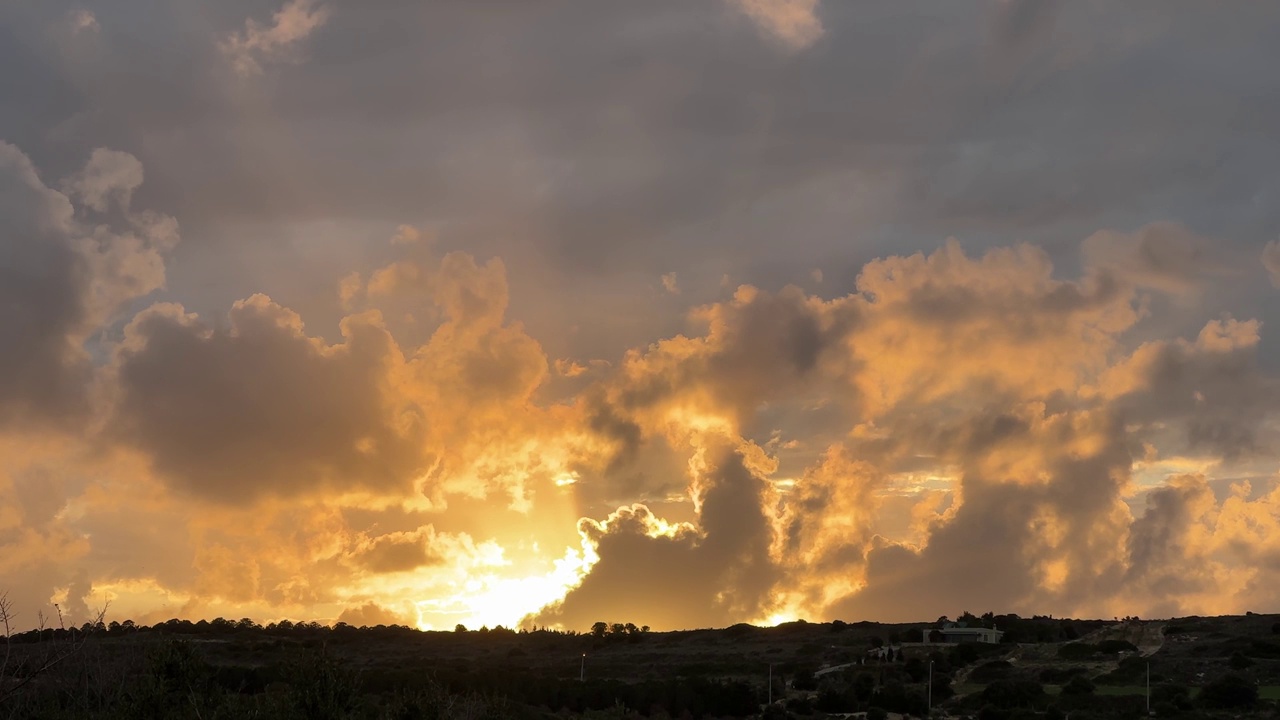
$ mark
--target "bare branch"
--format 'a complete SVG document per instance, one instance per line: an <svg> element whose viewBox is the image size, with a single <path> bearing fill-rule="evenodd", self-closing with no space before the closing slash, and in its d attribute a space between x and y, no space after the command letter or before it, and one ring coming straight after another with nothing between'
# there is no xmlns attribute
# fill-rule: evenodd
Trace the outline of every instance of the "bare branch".
<svg viewBox="0 0 1280 720"><path fill-rule="evenodd" d="M11 602L8 598L8 592L0 594L0 622L3 626L5 646L4 656L2 661L0 661L0 679L6 676L6 672L8 667L11 651L11 621L14 616Z"/></svg>
<svg viewBox="0 0 1280 720"><path fill-rule="evenodd" d="M14 684L7 688L0 688L0 704L4 703L15 696L27 685L56 666L80 652L92 633L78 633L73 630L70 634L70 639L66 645L51 651L38 666L28 671ZM0 595L0 624L4 627L6 648L4 662L7 666L11 644L10 622L15 615L6 594ZM109 603L105 603L90 625L91 629L101 626L105 617ZM54 604L58 611L60 628L65 630L65 622L60 607Z"/></svg>

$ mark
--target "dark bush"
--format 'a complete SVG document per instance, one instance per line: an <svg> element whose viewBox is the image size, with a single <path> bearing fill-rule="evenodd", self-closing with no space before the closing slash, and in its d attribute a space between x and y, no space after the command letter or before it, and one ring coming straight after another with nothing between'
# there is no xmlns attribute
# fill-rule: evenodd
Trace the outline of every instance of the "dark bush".
<svg viewBox="0 0 1280 720"><path fill-rule="evenodd" d="M928 672L928 668L926 663L918 657L911 657L904 664L903 669L910 678L912 682L920 682L926 679Z"/></svg>
<svg viewBox="0 0 1280 720"><path fill-rule="evenodd" d="M1083 675L1077 675L1061 688L1062 695L1074 695L1076 696L1093 694L1095 690L1095 684Z"/></svg>
<svg viewBox="0 0 1280 720"><path fill-rule="evenodd" d="M1087 673L1086 668L1080 667L1050 667L1042 670L1039 674L1039 678L1042 683L1063 685L1067 683L1074 677L1078 675Z"/></svg>
<svg viewBox="0 0 1280 720"><path fill-rule="evenodd" d="M1061 659L1068 660L1085 660L1090 658L1098 653L1098 647L1092 644L1076 642L1062 645L1058 650L1058 655Z"/></svg>
<svg viewBox="0 0 1280 720"><path fill-rule="evenodd" d="M1001 709L1037 707L1047 697L1043 688L1038 682L1028 680L999 680L988 685L981 693L982 701Z"/></svg>
<svg viewBox="0 0 1280 720"><path fill-rule="evenodd" d="M1160 703L1166 703L1182 709L1188 709L1191 705L1189 688L1184 685L1172 683L1157 684L1151 688L1151 700L1153 705Z"/></svg>
<svg viewBox="0 0 1280 720"><path fill-rule="evenodd" d="M1204 686L1198 699L1201 704L1209 708L1220 709L1243 708L1254 706L1258 699L1258 691L1257 686L1246 678L1233 674L1228 674L1217 679Z"/></svg>
<svg viewBox="0 0 1280 720"><path fill-rule="evenodd" d="M1130 642L1119 640L1105 640L1097 644L1097 651L1102 654L1109 655L1115 655L1124 652L1137 652L1138 648Z"/></svg>
<svg viewBox="0 0 1280 720"><path fill-rule="evenodd" d="M1232 654L1228 662L1229 666L1235 670L1243 670L1252 666L1256 663L1241 652L1237 651Z"/></svg>
<svg viewBox="0 0 1280 720"><path fill-rule="evenodd" d="M1147 675L1149 660L1143 657L1134 656L1125 658L1120 662L1115 670L1094 679L1097 684L1116 685L1131 685L1145 682ZM1160 681L1164 677L1154 671L1151 675L1152 681Z"/></svg>

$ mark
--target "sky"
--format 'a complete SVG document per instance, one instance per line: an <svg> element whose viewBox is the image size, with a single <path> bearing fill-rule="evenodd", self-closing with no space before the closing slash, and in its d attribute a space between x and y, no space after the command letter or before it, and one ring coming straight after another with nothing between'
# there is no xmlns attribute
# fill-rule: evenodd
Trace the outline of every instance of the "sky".
<svg viewBox="0 0 1280 720"><path fill-rule="evenodd" d="M1108 617L1280 611L1280 67L1280 5L1250 2L989 0L871 3L830 0L178 0L9 0L0 4L0 584L26 628L62 614L78 624L106 606L108 619L237 618L420 626L589 628L597 620L672 629L805 620L923 621L964 611Z"/></svg>

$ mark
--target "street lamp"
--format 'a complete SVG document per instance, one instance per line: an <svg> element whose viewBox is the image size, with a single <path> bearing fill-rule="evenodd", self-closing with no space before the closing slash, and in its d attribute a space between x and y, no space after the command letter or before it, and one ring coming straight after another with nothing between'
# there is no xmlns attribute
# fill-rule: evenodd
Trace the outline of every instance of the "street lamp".
<svg viewBox="0 0 1280 720"><path fill-rule="evenodd" d="M585 661L586 653L582 653L581 657L580 676L580 682L585 682Z"/></svg>
<svg viewBox="0 0 1280 720"><path fill-rule="evenodd" d="M768 688L768 703L771 707L772 703L772 669L773 665L769 663Z"/></svg>
<svg viewBox="0 0 1280 720"><path fill-rule="evenodd" d="M1150 661L1148 660L1146 664L1146 709L1148 717L1150 716Z"/></svg>
<svg viewBox="0 0 1280 720"><path fill-rule="evenodd" d="M928 699L927 703L928 710L928 714L931 715L932 707L932 670L934 661L930 659L928 666L928 682L927 695Z"/></svg>

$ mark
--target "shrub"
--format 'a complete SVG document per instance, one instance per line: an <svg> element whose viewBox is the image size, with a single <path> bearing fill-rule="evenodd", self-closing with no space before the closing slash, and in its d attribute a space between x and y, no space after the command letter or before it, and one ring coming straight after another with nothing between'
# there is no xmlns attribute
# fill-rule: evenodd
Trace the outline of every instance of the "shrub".
<svg viewBox="0 0 1280 720"><path fill-rule="evenodd" d="M1230 658L1228 662L1229 666L1235 670L1243 670L1253 666L1255 662L1237 650Z"/></svg>
<svg viewBox="0 0 1280 720"><path fill-rule="evenodd" d="M1258 699L1258 689L1252 682L1245 678L1234 674L1228 674L1217 679L1204 686L1198 700L1206 707L1219 709L1242 708L1254 706Z"/></svg>
<svg viewBox="0 0 1280 720"><path fill-rule="evenodd" d="M1027 680L999 680L988 685L982 692L981 696L983 701L998 708L1017 708L1034 707L1046 697L1043 687L1038 682Z"/></svg>
<svg viewBox="0 0 1280 720"><path fill-rule="evenodd" d="M1097 645L1097 651L1102 654L1113 655L1123 652L1137 652L1138 648L1130 642L1119 640L1104 640Z"/></svg>
<svg viewBox="0 0 1280 720"><path fill-rule="evenodd" d="M1039 674L1039 678L1042 683L1055 684L1066 684L1074 677L1088 672L1085 668L1077 667L1050 667L1042 670Z"/></svg>
<svg viewBox="0 0 1280 720"><path fill-rule="evenodd" d="M1082 642L1064 644L1058 650L1058 656L1065 660L1084 660L1093 657L1098 651L1098 646Z"/></svg>
<svg viewBox="0 0 1280 720"><path fill-rule="evenodd" d="M1062 694L1078 696L1094 694L1095 689L1095 684L1083 675L1076 675L1066 684L1061 689Z"/></svg>

